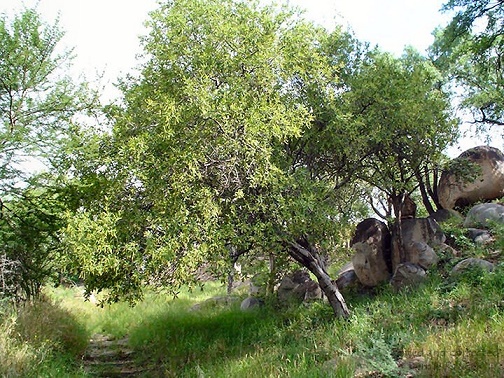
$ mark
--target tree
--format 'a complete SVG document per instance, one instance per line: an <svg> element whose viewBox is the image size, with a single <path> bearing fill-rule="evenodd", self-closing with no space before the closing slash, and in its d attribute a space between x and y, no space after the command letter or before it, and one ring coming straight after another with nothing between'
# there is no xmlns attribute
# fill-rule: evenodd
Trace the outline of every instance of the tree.
<svg viewBox="0 0 504 378"><path fill-rule="evenodd" d="M26 9L10 20L3 14L0 19L0 139L0 242L2 248L0 253L9 264L17 267L17 285L13 289L15 295L27 300L37 295L44 279L50 273L57 241L57 229L62 226L62 210L67 208L61 202L57 173L54 169L63 161L59 157L66 155L75 139L74 135L79 129L76 118L97 110L97 95L89 89L87 83L77 83L64 73L71 63L71 51L58 52L58 45L63 35L57 24L49 25L42 22L35 9ZM45 174L37 178L29 168L35 161L42 163L48 169L53 169L52 178Z"/></svg>
<svg viewBox="0 0 504 378"><path fill-rule="evenodd" d="M357 155L361 168L357 174L359 178L384 192L392 203L395 217L399 219L404 196L412 193L418 186L429 167L435 166L443 157L442 153L446 147L455 142L458 135L458 121L453 118L448 94L439 88L440 74L430 62L411 49L407 49L401 58L395 58L388 54L374 51L371 60L363 65L360 71L348 81L349 90L342 96L343 105L349 108L354 117L352 121L358 125L358 132L367 136L367 141ZM427 201L426 206L431 207Z"/></svg>
<svg viewBox="0 0 504 378"><path fill-rule="evenodd" d="M352 117L346 122L353 122L357 134L366 136L365 140L358 144L353 156L357 170L356 175L359 179L384 193L392 206L399 247L402 248L402 239L401 222L403 206L407 197L420 187L424 204L430 213L434 211L429 199L427 190L432 167L439 165L446 147L455 142L458 134L458 121L453 118L448 94L444 93L439 86L440 74L430 61L411 49L406 49L402 58L395 58L388 54L377 51L371 52L370 59L362 64L358 72L347 80L348 88L341 97L341 106L347 108Z"/></svg>
<svg viewBox="0 0 504 378"><path fill-rule="evenodd" d="M314 93L333 99L336 70L320 47L328 33L303 21L291 9L259 6L257 2L182 0L166 3L153 13L148 23L150 34L143 39L146 60L138 78L130 77L122 83L125 107L112 109L115 121L112 144L108 147L112 162L103 173L113 180L107 199L95 208L88 208L72 219L65 233L73 260L90 291L111 288L111 300L133 293L137 295L147 277L176 291L182 283L193 282L201 265L209 265L217 273L225 276L231 266L230 252L261 260L270 256L290 256L314 273L337 315L348 316L348 310L340 293L330 279L319 256L324 243L336 234L338 215L335 204L338 199L333 180L314 173L306 162L296 159L303 134L312 127L315 115L311 100Z"/></svg>
<svg viewBox="0 0 504 378"><path fill-rule="evenodd" d="M448 11L454 11L455 15L447 27L436 31L436 39L431 49L431 55L435 62L442 70L446 71L456 87L456 92L461 98L461 105L472 112L475 123L482 125L504 125L504 109L503 105L504 92L503 65L504 47L503 32L504 2L500 0L450 0L444 5L443 10Z"/></svg>

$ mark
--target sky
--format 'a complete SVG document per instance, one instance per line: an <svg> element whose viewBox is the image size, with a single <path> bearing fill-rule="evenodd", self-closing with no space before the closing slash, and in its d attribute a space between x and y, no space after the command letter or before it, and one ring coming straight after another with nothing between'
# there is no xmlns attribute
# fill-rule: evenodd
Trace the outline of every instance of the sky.
<svg viewBox="0 0 504 378"><path fill-rule="evenodd" d="M59 14L61 28L66 32L63 42L67 47L73 47L76 57L74 64L74 73L84 73L89 80L96 78L98 73L104 73L102 83L105 87L103 98L106 102L120 95L114 87L117 78L131 71L136 64L135 55L141 52L138 37L147 33L143 24L148 18L148 12L157 8L157 0L0 0L0 13L11 15L24 5L31 7L38 3L38 9L45 21L52 23ZM342 25L352 30L359 40L370 42L372 46L377 45L383 50L400 56L405 46L410 45L422 52L433 42L432 33L436 27L446 25L450 18L450 14L443 14L439 11L445 0L281 0L306 10L305 17L330 29L337 25ZM482 143L469 140L464 145Z"/></svg>
<svg viewBox="0 0 504 378"><path fill-rule="evenodd" d="M104 72L104 78L110 98L119 94L112 90L116 78L130 71L135 65L135 55L141 52L138 37L146 33L143 23L148 17L148 12L157 8L157 0L0 0L0 13L12 14L25 5L30 8L37 4L43 19L51 23L59 16L62 29L66 32L64 42L67 46L75 48L76 58L74 62L76 72L85 72L88 77L95 77L97 72ZM330 29L336 24L351 28L359 39L369 41L373 45L378 44L382 49L400 55L405 45L412 45L422 52L433 41L432 32L436 27L449 19L439 13L443 0L282 0L306 10L306 17Z"/></svg>

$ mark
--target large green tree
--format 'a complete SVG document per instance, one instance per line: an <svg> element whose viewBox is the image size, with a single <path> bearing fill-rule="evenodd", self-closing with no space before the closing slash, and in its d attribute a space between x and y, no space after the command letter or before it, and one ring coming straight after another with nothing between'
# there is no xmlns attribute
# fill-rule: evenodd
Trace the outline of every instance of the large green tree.
<svg viewBox="0 0 504 378"><path fill-rule="evenodd" d="M78 267L89 291L110 288L111 300L137 294L147 277L175 290L180 284L193 281L199 268L206 265L222 275L228 271L233 256L246 254L260 260L270 257L290 256L314 273L337 315L348 316L348 310L340 293L328 276L320 259L320 249L337 235L338 220L344 220L337 208L339 192L335 188L335 177L313 170L313 165L303 158L303 146L310 144L301 141L324 112L320 98L332 103L337 95L338 71L342 68L321 48L330 38L325 31L305 22L294 12L286 8L260 6L257 2L182 0L164 4L152 13L149 21L150 33L143 40L146 62L142 65L139 77L131 77L123 82L124 107L111 110L115 123L112 142L108 150L111 163L101 171L109 178L108 199L84 210L70 221L66 236L74 266ZM340 30L330 37L344 45L348 40Z"/></svg>
<svg viewBox="0 0 504 378"><path fill-rule="evenodd" d="M437 65L447 72L456 86L456 94L460 96L462 106L470 110L476 123L490 125L504 125L504 108L503 104L504 94L504 68L503 64L504 48L503 32L504 2L499 0L449 0L442 9L456 13L447 27L437 30L435 42L431 48L431 54Z"/></svg>

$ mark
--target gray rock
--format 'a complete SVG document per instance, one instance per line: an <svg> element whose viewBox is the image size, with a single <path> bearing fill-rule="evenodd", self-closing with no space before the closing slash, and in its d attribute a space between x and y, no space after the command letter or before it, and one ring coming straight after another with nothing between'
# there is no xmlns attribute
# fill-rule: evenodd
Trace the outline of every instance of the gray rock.
<svg viewBox="0 0 504 378"><path fill-rule="evenodd" d="M240 307L241 311L248 311L255 310L261 307L262 307L263 303L260 299L253 297L249 296L251 297L248 297L242 301Z"/></svg>
<svg viewBox="0 0 504 378"><path fill-rule="evenodd" d="M425 280L426 274L425 270L421 267L419 265L408 262L398 265L394 274L391 281L392 286L397 290L399 290L407 286L416 286Z"/></svg>
<svg viewBox="0 0 504 378"><path fill-rule="evenodd" d="M438 255L436 253L429 245L424 242L414 241L405 247L406 257L406 261L416 264L420 265L423 269L428 269L434 266L438 263L439 259Z"/></svg>
<svg viewBox="0 0 504 378"><path fill-rule="evenodd" d="M479 269L490 272L494 270L494 264L488 261L482 259L474 258L468 258L461 261L452 268L451 274L456 275L468 270L475 269Z"/></svg>
<svg viewBox="0 0 504 378"><path fill-rule="evenodd" d="M411 256L408 256L408 247L417 241L425 244L433 250L441 245L446 241L446 237L437 222L432 218L416 218L414 219L404 219L401 223L403 244L405 247L406 257L405 255L406 261L401 261L399 245L396 228L394 229L392 239L392 265L395 271L400 263L407 262ZM412 259L415 260L419 260L419 256Z"/></svg>
<svg viewBox="0 0 504 378"><path fill-rule="evenodd" d="M338 272L336 282L335 282L337 287L340 291L344 291L348 289L354 288L359 286L360 282L355 272L352 262L349 262L342 267Z"/></svg>
<svg viewBox="0 0 504 378"><path fill-rule="evenodd" d="M492 236L488 230L485 230L473 228L469 228L467 229L468 235L468 237L474 242L478 244L485 244L490 242L494 240Z"/></svg>
<svg viewBox="0 0 504 378"><path fill-rule="evenodd" d="M322 298L322 291L317 283L311 279L308 273L304 271L295 271L292 275L284 276L277 290L277 295L280 302L285 304L295 302L300 303L304 301Z"/></svg>
<svg viewBox="0 0 504 378"><path fill-rule="evenodd" d="M488 228L491 222L495 222L499 223L504 224L504 205L499 204L495 203L483 203L475 206L471 208L467 215L467 216L463 226L467 228L478 227Z"/></svg>

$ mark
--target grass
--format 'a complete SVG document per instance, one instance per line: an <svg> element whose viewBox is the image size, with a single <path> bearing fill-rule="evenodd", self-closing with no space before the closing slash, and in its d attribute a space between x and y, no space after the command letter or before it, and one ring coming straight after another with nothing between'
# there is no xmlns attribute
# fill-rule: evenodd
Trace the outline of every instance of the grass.
<svg viewBox="0 0 504 378"><path fill-rule="evenodd" d="M223 305L216 301L203 301L224 293L226 289L214 283L207 284L205 291L182 292L176 300L163 293L150 292L135 308L121 303L101 308L84 301L78 288L47 288L45 300L20 309L16 313L5 310L0 318L0 375L7 377L86 377L78 363L87 339L94 333L105 333L119 338L128 334L130 345L137 353L140 364L154 368L145 376L174 377L427 377L504 377L504 264L499 252L504 244L499 236L492 245L464 250L464 257L491 257L497 266L493 272L472 271L452 279L447 272L454 263L430 272L425 284L396 293L386 284L367 295L347 293L346 298L352 315L348 320L334 319L330 307L324 302L279 309L273 302L257 311L243 312L239 310L239 301ZM204 302L196 311L192 306Z"/></svg>

